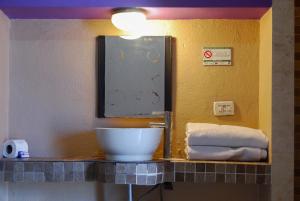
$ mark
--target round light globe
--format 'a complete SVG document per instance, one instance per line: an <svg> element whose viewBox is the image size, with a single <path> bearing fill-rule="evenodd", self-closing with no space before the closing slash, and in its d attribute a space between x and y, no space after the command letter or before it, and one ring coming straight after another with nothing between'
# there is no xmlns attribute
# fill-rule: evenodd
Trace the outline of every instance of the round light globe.
<svg viewBox="0 0 300 201"><path fill-rule="evenodd" d="M126 9L124 10L116 10L112 15L111 20L114 26L115 26L119 29L128 32L136 32L140 30L144 26L147 19L146 18L146 14L140 9Z"/></svg>

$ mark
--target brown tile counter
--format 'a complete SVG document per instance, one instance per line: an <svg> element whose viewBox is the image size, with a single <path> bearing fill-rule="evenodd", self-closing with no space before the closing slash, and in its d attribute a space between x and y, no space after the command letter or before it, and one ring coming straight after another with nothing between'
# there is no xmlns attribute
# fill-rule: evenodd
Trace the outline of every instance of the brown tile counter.
<svg viewBox="0 0 300 201"><path fill-rule="evenodd" d="M183 160L158 160L138 162L118 162L95 159L63 159L31 158L29 159L0 159L0 182L30 182L34 183L43 182L81 182L96 181L108 183L123 184L148 185L153 185L166 182L210 183L243 184L271 184L271 165L266 163L244 163L222 162L189 161Z"/></svg>

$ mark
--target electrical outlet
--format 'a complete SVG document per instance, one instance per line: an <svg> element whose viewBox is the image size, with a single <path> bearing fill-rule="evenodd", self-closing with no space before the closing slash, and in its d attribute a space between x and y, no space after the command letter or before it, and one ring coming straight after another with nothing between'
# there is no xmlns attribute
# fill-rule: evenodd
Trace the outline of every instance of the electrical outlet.
<svg viewBox="0 0 300 201"><path fill-rule="evenodd" d="M216 101L218 102L214 102L213 111L214 109L214 115L217 116L221 116L234 115L234 102L232 101Z"/></svg>

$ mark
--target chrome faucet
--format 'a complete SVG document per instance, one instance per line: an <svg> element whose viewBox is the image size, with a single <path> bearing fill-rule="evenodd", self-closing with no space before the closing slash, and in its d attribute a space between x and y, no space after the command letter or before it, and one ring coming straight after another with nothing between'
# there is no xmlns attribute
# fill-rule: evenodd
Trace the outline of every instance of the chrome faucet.
<svg viewBox="0 0 300 201"><path fill-rule="evenodd" d="M164 133L164 140L163 153L163 157L166 158L171 158L171 152L172 134L172 112L168 111L165 111L164 116L164 122L150 122L149 125L150 127L159 128L164 128L165 132Z"/></svg>

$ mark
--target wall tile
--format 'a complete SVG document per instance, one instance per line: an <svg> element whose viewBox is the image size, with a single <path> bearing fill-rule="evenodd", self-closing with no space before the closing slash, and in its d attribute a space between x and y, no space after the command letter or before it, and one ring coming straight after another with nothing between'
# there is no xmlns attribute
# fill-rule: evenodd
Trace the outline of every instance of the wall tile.
<svg viewBox="0 0 300 201"><path fill-rule="evenodd" d="M196 173L195 176L195 183L205 183L205 173Z"/></svg>
<svg viewBox="0 0 300 201"><path fill-rule="evenodd" d="M211 163L206 163L206 172L215 172L216 170L216 165Z"/></svg>
<svg viewBox="0 0 300 201"><path fill-rule="evenodd" d="M147 166L148 172L149 173L157 173L157 165L154 163L148 163L148 168Z"/></svg>
<svg viewBox="0 0 300 201"><path fill-rule="evenodd" d="M216 174L214 173L206 173L205 175L205 179L206 183L215 183L216 181Z"/></svg>
<svg viewBox="0 0 300 201"><path fill-rule="evenodd" d="M226 164L226 173L235 173L236 171L236 165L234 164Z"/></svg>
<svg viewBox="0 0 300 201"><path fill-rule="evenodd" d="M205 172L205 164L201 163L197 163L196 166L196 172Z"/></svg>
<svg viewBox="0 0 300 201"><path fill-rule="evenodd" d="M157 180L157 176L147 176L147 185L155 185Z"/></svg>
<svg viewBox="0 0 300 201"><path fill-rule="evenodd" d="M236 182L236 174L226 174L225 177L225 183L231 184L235 184Z"/></svg>

